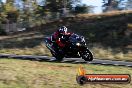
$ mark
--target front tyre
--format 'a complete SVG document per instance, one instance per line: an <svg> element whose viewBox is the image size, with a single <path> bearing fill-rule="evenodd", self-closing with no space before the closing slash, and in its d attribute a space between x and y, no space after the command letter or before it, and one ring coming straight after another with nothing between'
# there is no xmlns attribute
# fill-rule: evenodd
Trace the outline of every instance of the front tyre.
<svg viewBox="0 0 132 88"><path fill-rule="evenodd" d="M86 61L92 61L93 59L93 55L89 50L88 48L86 49L82 52L82 59L84 59Z"/></svg>

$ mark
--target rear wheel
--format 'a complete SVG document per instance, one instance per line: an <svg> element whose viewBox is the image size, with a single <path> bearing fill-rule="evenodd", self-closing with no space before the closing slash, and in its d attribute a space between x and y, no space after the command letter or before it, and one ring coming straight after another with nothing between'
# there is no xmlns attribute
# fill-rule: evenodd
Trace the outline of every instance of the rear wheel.
<svg viewBox="0 0 132 88"><path fill-rule="evenodd" d="M82 59L84 59L86 61L92 61L93 59L93 54L87 49L85 49L82 53Z"/></svg>
<svg viewBox="0 0 132 88"><path fill-rule="evenodd" d="M56 58L57 61L62 61L64 57L64 55L63 54L55 53L51 51L52 56Z"/></svg>

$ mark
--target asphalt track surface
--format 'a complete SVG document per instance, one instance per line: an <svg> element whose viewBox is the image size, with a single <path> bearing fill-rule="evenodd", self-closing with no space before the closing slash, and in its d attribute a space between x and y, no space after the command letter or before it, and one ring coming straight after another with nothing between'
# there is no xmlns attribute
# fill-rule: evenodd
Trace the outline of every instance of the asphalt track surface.
<svg viewBox="0 0 132 88"><path fill-rule="evenodd" d="M80 63L85 64L96 64L107 65L122 66L132 67L132 62L123 61L119 61L107 60L94 59L93 61L89 62L87 60L87 62L80 58L65 58L59 63L64 63L62 62L67 63L72 63L76 64ZM53 57L46 56L42 56L28 55L21 55L7 54L0 54L0 58L12 58L16 59L29 60L41 61L56 62L55 58Z"/></svg>

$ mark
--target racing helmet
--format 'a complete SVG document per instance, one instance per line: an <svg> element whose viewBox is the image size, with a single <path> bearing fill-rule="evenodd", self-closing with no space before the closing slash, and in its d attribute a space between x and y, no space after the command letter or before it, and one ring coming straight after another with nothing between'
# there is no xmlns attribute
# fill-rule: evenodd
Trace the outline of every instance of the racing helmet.
<svg viewBox="0 0 132 88"><path fill-rule="evenodd" d="M63 26L61 27L60 27L58 31L60 35L61 34L66 34L67 32L67 27Z"/></svg>

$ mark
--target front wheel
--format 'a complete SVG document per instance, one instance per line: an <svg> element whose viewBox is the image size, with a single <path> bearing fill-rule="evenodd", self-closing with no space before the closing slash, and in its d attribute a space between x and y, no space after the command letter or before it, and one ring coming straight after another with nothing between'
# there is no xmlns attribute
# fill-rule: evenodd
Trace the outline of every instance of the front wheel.
<svg viewBox="0 0 132 88"><path fill-rule="evenodd" d="M83 51L82 54L82 59L84 59L86 61L92 61L93 59L93 54L88 50L90 49L87 49Z"/></svg>

